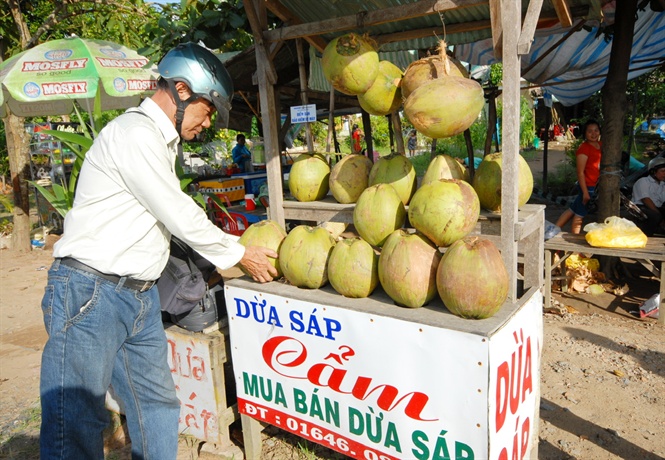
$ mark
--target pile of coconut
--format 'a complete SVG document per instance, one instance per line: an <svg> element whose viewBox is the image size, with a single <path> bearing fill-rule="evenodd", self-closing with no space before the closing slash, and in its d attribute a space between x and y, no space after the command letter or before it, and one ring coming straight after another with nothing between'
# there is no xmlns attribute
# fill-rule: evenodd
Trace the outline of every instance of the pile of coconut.
<svg viewBox="0 0 665 460"><path fill-rule="evenodd" d="M428 303L438 294L447 309L460 317L481 319L492 317L507 299L509 277L498 248L489 240L472 234L478 222L481 207L493 212L501 211L501 154L488 155L481 163L471 185L466 167L448 155L439 155L430 163L418 189L415 168L404 155L394 154L382 157L375 163L363 155L347 155L331 169L323 154L300 154L293 165L289 177L289 189L295 199L305 202L321 200L330 192L339 203L355 203L353 222L358 237L340 239L344 228L326 224L316 227L300 225L287 234L273 221L264 221L250 226L239 241L244 244L270 247L280 254L274 265L290 283L301 288L317 289L329 283L341 295L356 298L369 297L378 285L400 306L418 308ZM386 115L398 110L404 100L404 112L419 132L431 138L450 137L466 130L477 117L484 104L483 91L479 84L469 78L463 66L447 56L443 42L437 54L412 63L404 74L389 61L379 61L375 44L368 38L348 33L332 41L323 52L323 71L335 89L358 98L363 109L373 115ZM519 205L525 204L531 194L533 178L526 162L521 158L519 184Z"/></svg>

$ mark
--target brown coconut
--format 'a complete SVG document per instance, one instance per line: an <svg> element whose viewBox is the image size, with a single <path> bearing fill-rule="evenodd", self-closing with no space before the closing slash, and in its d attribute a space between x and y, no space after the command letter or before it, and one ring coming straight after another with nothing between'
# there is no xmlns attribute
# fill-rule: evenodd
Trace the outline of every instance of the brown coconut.
<svg viewBox="0 0 665 460"><path fill-rule="evenodd" d="M293 285L303 288L317 289L327 284L328 280L327 266L329 257L335 244L335 240L325 228L300 225L291 230L282 243L279 253L279 263L286 279Z"/></svg>
<svg viewBox="0 0 665 460"><path fill-rule="evenodd" d="M475 173L473 181L473 186L477 193L479 198L481 207L487 210L498 213L501 213L502 177L503 161L501 152L486 155ZM533 191L533 174L526 160L520 155L518 155L518 173L516 178L518 186L518 208L527 203Z"/></svg>
<svg viewBox="0 0 665 460"><path fill-rule="evenodd" d="M430 301L436 294L436 272L442 255L431 242L418 233L410 234L403 230L396 230L387 239L381 251L379 258L378 270L379 280L385 292L394 300L397 305L413 308L421 307Z"/></svg>
<svg viewBox="0 0 665 460"><path fill-rule="evenodd" d="M477 118L485 102L483 89L475 80L454 76L432 80L420 86L409 95L404 104L404 112L417 130L428 137L435 138L447 138L463 132L472 125Z"/></svg>
<svg viewBox="0 0 665 460"><path fill-rule="evenodd" d="M325 76L335 89L345 94L352 95L362 94L369 90L378 74L379 70L379 60L375 42L367 37L353 33L349 33L334 39L325 47L322 57L322 67Z"/></svg>
<svg viewBox="0 0 665 460"><path fill-rule="evenodd" d="M446 54L446 44L442 41L439 46L439 54L428 56L411 63L407 68L401 83L402 96L406 99L413 91L423 84L433 80L449 76L455 76L464 78L468 78L468 72L462 63Z"/></svg>
<svg viewBox="0 0 665 460"><path fill-rule="evenodd" d="M452 244L443 256L438 267L436 277L437 290L445 306L454 314L463 318L482 319L491 317L499 310L507 298L509 285L508 274L499 251L491 241L475 236L468 236Z"/></svg>
<svg viewBox="0 0 665 460"><path fill-rule="evenodd" d="M369 175L369 186L381 183L391 184L397 192L404 205L407 205L417 188L417 183L416 172L411 161L404 156L398 153L380 157L378 161L373 166Z"/></svg>
<svg viewBox="0 0 665 460"><path fill-rule="evenodd" d="M443 179L421 186L414 195L409 205L408 214L411 225L423 234L439 247L446 247L469 234L476 226L480 211L480 204L476 193L471 185L464 181L456 179Z"/></svg>
<svg viewBox="0 0 665 460"><path fill-rule="evenodd" d="M379 71L373 84L364 94L358 95L358 100L361 106L364 110L372 115L379 116L384 116L393 113L401 106L402 100L402 94L400 88L400 83L402 76L402 71L395 65L388 61L379 61Z"/></svg>
<svg viewBox="0 0 665 460"><path fill-rule="evenodd" d="M329 180L329 188L334 198L340 203L344 204L355 203L362 192L368 185L368 181L369 173L373 165L372 161L364 155L355 154L351 154L343 157L332 169Z"/></svg>
<svg viewBox="0 0 665 460"><path fill-rule="evenodd" d="M404 225L406 217L405 206L392 185L388 184L376 184L365 189L356 203L353 214L353 221L355 229L364 240L375 246L381 246L392 232Z"/></svg>
<svg viewBox="0 0 665 460"><path fill-rule="evenodd" d="M363 298L369 296L374 290L378 284L378 254L370 244L360 238L343 239L337 243L332 251L328 263L328 274L329 282L336 291L342 295L353 298Z"/></svg>
<svg viewBox="0 0 665 460"><path fill-rule="evenodd" d="M430 162L421 182L421 187L431 182L441 179L457 179L469 182L469 171L461 163L451 156L444 154L439 154Z"/></svg>
<svg viewBox="0 0 665 460"><path fill-rule="evenodd" d="M302 202L308 202L320 200L329 192L329 184L330 168L324 156L317 153L314 154L302 153L294 162L290 171L288 182L289 189L293 197Z"/></svg>
<svg viewBox="0 0 665 460"><path fill-rule="evenodd" d="M282 243L286 236L285 230L274 221L269 219L257 222L249 226L241 236L238 242L246 247L249 246L259 246L271 249L278 253ZM278 279L283 274L277 258L269 258L269 262L278 270ZM247 270L240 265L241 270L247 275L251 276Z"/></svg>

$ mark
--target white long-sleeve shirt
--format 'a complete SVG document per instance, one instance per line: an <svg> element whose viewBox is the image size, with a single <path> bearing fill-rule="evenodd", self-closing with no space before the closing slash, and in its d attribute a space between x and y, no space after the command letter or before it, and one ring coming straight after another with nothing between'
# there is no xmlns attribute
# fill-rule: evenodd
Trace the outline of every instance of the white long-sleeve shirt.
<svg viewBox="0 0 665 460"><path fill-rule="evenodd" d="M643 205L643 198L650 198L656 207L660 208L665 202L665 182L660 182L650 175L640 179L634 184L633 188L632 201L636 204Z"/></svg>
<svg viewBox="0 0 665 460"><path fill-rule="evenodd" d="M168 260L170 236L175 235L219 268L226 269L236 265L244 254L244 247L237 242L238 237L226 234L209 220L205 212L182 190L174 169L179 137L172 123L161 109L150 99L146 99L139 108L131 109L111 122L102 130L87 154L78 181L74 205L65 218L63 236L54 247L54 257L72 257L101 272L145 280L154 280L160 276Z"/></svg>

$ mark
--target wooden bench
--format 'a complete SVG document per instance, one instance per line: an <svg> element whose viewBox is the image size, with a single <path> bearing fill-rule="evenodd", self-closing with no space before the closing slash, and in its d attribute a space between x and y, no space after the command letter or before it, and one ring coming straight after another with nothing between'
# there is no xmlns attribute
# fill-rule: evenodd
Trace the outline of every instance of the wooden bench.
<svg viewBox="0 0 665 460"><path fill-rule="evenodd" d="M561 265L571 254L578 253L611 256L636 260L656 276L660 278L660 290L661 306L665 298L665 270L662 269L662 265L665 260L665 238L659 238L653 237L649 238L646 247L634 249L602 248L590 246L582 235L563 232L544 242L545 256L545 283L544 302L547 307L551 303L552 271ZM552 266L552 251L563 251L564 255L556 264ZM659 323L665 324L665 315L659 314Z"/></svg>

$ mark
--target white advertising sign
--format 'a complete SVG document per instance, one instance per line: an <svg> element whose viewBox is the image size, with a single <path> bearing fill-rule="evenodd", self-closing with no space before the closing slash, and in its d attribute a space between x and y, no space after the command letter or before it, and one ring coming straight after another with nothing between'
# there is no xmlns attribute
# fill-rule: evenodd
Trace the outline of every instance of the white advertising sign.
<svg viewBox="0 0 665 460"><path fill-rule="evenodd" d="M316 120L316 104L307 104L309 105L295 106L290 107L291 121L292 124L300 123L315 122Z"/></svg>
<svg viewBox="0 0 665 460"><path fill-rule="evenodd" d="M259 292L227 285L226 294L239 412L333 449L353 458L370 460L415 459L488 459L488 396L489 356L487 338L482 336Z"/></svg>
<svg viewBox="0 0 665 460"><path fill-rule="evenodd" d="M198 439L219 442L219 416L217 408L216 393L212 373L212 359L208 342L204 340L193 340L185 335L172 332L167 330L168 354L168 362L181 406L179 422L179 432L193 436Z"/></svg>
<svg viewBox="0 0 665 460"><path fill-rule="evenodd" d="M490 454L489 458L495 460L504 460L528 458L528 454L531 450L533 441L538 439L534 429L538 427L537 422L540 388L540 360L542 348L542 294L539 290L516 315L500 330L492 336L490 351L490 389L489 396Z"/></svg>

